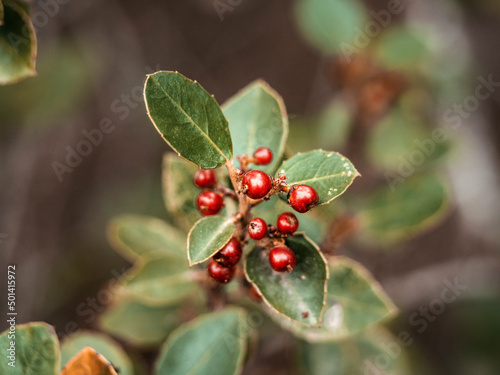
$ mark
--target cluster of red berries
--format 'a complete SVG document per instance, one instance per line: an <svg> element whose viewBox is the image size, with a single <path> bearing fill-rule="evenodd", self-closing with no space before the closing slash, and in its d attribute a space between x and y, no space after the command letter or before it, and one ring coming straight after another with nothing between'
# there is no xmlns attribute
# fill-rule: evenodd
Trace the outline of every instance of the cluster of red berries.
<svg viewBox="0 0 500 375"><path fill-rule="evenodd" d="M274 238L278 238L293 234L298 228L299 222L296 216L290 212L284 212L278 216L277 223L277 233L274 227L268 226L264 220L260 218L255 218L251 220L248 226L248 233L251 238L257 241L261 240L267 236ZM272 268L278 272L292 272L292 271L296 264L296 257L294 253L290 248L283 244L279 244L279 245L272 247L269 253L269 261Z"/></svg>
<svg viewBox="0 0 500 375"><path fill-rule="evenodd" d="M237 180L240 184L238 194L244 194L253 200L268 199L271 194L282 192L287 193L287 202L296 212L305 213L318 204L319 197L315 189L307 185L294 185L288 188L285 183L286 177L281 175L276 179L260 170L247 170L247 165L251 163L258 165L266 165L272 162L273 156L272 151L265 147L259 147L250 158L245 155L239 158L241 166ZM248 225L248 236L257 241L269 237L274 245L269 252L269 261L272 268L278 272L292 272L297 262L294 252L283 243L283 238L294 233L300 225L297 218L292 212L285 212L278 216L276 227L268 226L262 218L254 218ZM200 213L205 216L215 215L219 213L224 205L224 194L228 189L219 185L214 170L198 170L194 176L194 185L205 190L197 196L196 204ZM208 264L208 273L214 279L222 283L227 283L234 277L235 267L242 255L242 247L240 239L232 238L227 244L212 257Z"/></svg>

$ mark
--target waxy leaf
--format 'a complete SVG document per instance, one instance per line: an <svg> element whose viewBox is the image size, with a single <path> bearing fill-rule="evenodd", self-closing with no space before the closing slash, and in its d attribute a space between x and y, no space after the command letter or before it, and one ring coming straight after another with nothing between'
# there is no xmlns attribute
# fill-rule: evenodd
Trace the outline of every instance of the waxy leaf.
<svg viewBox="0 0 500 375"><path fill-rule="evenodd" d="M180 327L171 334L160 351L155 367L155 375L183 375L187 374L194 375L234 375L240 373L247 348L247 341L249 334L244 311L239 309L228 309L221 312L212 313L203 315Z"/></svg>
<svg viewBox="0 0 500 375"><path fill-rule="evenodd" d="M45 323L39 322L23 324L15 326L15 339L9 336L11 333L9 329L3 331L0 337L0 347L2 350L2 358L0 361L0 374L17 375L55 375L59 373L60 365L60 357L59 342L53 327ZM14 348L11 353L11 342L15 342Z"/></svg>
<svg viewBox="0 0 500 375"><path fill-rule="evenodd" d="M322 328L306 327L290 321L273 312L269 315L284 328L289 330L297 336L311 342L317 342L337 340L354 335L373 325L393 317L397 310L392 302L372 276L362 265L348 258L338 256L329 260L329 277L325 310Z"/></svg>
<svg viewBox="0 0 500 375"><path fill-rule="evenodd" d="M61 362L64 366L70 359L76 355L86 347L89 347L96 351L110 361L114 367L119 369L119 375L134 375L133 363L119 344L102 333L81 331L66 337L61 345Z"/></svg>
<svg viewBox="0 0 500 375"><path fill-rule="evenodd" d="M194 185L193 180L194 173L199 169L197 167L174 154L170 153L164 156L163 163L162 179L163 189L163 195L167 210L174 218L177 224L183 228L186 232L190 230L196 221L200 219L200 214L195 203L197 195L202 191Z"/></svg>
<svg viewBox="0 0 500 375"><path fill-rule="evenodd" d="M367 17L363 4L357 0L300 0L296 2L295 12L299 28L306 40L327 54L337 54L342 52L348 58L354 53L358 52L357 46L360 30L364 29Z"/></svg>
<svg viewBox="0 0 500 375"><path fill-rule="evenodd" d="M215 99L199 83L190 80L176 72L160 71L147 76L144 93L147 110L151 120L166 142L181 156L204 169L213 169L223 165L232 158L232 143L227 121Z"/></svg>
<svg viewBox="0 0 500 375"><path fill-rule="evenodd" d="M297 322L307 325L320 325L325 301L328 276L328 271L325 259L316 245L301 233L286 239L286 245L293 250L297 258L297 263L292 273L278 273L271 268L268 258L268 252L256 247L248 254L245 264L245 273L248 280L259 292L263 297L265 303L282 315Z"/></svg>
<svg viewBox="0 0 500 375"><path fill-rule="evenodd" d="M118 375L118 373L109 360L92 348L88 346L86 346L65 365L60 374L61 375Z"/></svg>
<svg viewBox="0 0 500 375"><path fill-rule="evenodd" d="M257 168L267 173L274 173L279 164L283 154L288 133L288 120L285 105L280 95L263 80L257 80L246 87L226 102L223 107L224 114L228 121L233 143L234 164L238 165L237 157L244 154L251 156L258 147L267 147L273 151L273 161L268 165Z"/></svg>
<svg viewBox="0 0 500 375"><path fill-rule="evenodd" d="M198 285L193 276L193 271L190 271L185 257L181 258L162 255L163 254L153 253L149 257L138 260L132 269L126 273L123 279L123 285L120 291L126 295L130 295L148 305L164 305L178 302L192 294L198 290Z"/></svg>
<svg viewBox="0 0 500 375"><path fill-rule="evenodd" d="M136 299L130 298L121 298L116 301L101 314L99 316L99 325L101 329L135 346L144 347L149 347L156 346L165 340L168 334L182 322L180 307L176 305L158 306L153 306L147 305Z"/></svg>
<svg viewBox="0 0 500 375"><path fill-rule="evenodd" d="M390 243L400 241L418 234L433 227L443 219L448 211L449 206L448 189L446 182L440 177L433 173L429 173L412 176L406 179L401 176L397 176L391 185L375 191L371 196L367 197L359 213L360 221L363 228L361 232L371 239L375 239L383 243Z"/></svg>
<svg viewBox="0 0 500 375"><path fill-rule="evenodd" d="M15 83L30 76L36 75L35 68L37 48L37 44L35 31L27 10L22 6L16 2L11 0L4 0L0 5L0 21L3 20L0 24L0 85Z"/></svg>
<svg viewBox="0 0 500 375"><path fill-rule="evenodd" d="M312 375L351 375L358 374L408 375L412 373L409 368L406 354L403 348L411 344L413 339L407 333L403 341L399 340L382 327L378 326L359 334L337 342L321 343L314 343L303 342L301 346L301 358L307 374ZM396 346L398 351L387 352L389 346L392 350Z"/></svg>
<svg viewBox="0 0 500 375"><path fill-rule="evenodd" d="M108 230L108 237L110 242L114 249L127 259L133 261L145 254L159 251L167 255L184 258L186 245L185 235L175 228L158 218L135 215L124 215L115 218L111 221Z"/></svg>
<svg viewBox="0 0 500 375"><path fill-rule="evenodd" d="M220 216L211 216L200 219L193 227L188 236L188 258L190 266L206 261L225 245L229 242L233 234L235 227L233 220Z"/></svg>
<svg viewBox="0 0 500 375"><path fill-rule="evenodd" d="M299 153L284 162L278 170L276 175L283 174L287 177L286 183L290 186L297 184L304 184L313 187L317 192L319 196L319 200L318 204L325 204L330 202L345 192L352 183L356 177L361 176L350 161L339 153L320 150L315 150L305 153ZM280 198L286 201L286 194L280 194Z"/></svg>

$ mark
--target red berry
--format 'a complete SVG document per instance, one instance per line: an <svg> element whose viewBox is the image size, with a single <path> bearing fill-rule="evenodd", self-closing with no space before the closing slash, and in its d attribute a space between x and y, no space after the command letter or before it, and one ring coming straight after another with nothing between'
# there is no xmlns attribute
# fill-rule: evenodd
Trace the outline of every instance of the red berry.
<svg viewBox="0 0 500 375"><path fill-rule="evenodd" d="M275 271L280 272L292 272L292 271L296 264L296 257L293 251L288 247L284 245L280 245L271 249L269 256L269 261L271 266Z"/></svg>
<svg viewBox="0 0 500 375"><path fill-rule="evenodd" d="M288 194L288 204L295 210L300 213L304 213L308 211L317 205L319 198L318 194L315 189L307 185L298 185L292 187Z"/></svg>
<svg viewBox="0 0 500 375"><path fill-rule="evenodd" d="M215 215L219 213L223 206L223 200L222 196L212 191L204 191L197 196L196 203L197 207L200 213L205 216Z"/></svg>
<svg viewBox="0 0 500 375"><path fill-rule="evenodd" d="M259 218L255 218L250 221L250 222L248 226L248 232L250 237L255 240L259 240L265 237L267 233L267 225L265 221L263 219Z"/></svg>
<svg viewBox="0 0 500 375"><path fill-rule="evenodd" d="M253 170L246 173L243 178L242 182L242 186L245 191L247 196L253 199L259 199L264 197L268 194L272 187L272 182L270 176L263 172L258 170Z"/></svg>
<svg viewBox="0 0 500 375"><path fill-rule="evenodd" d="M229 267L233 266L238 263L240 259L242 254L242 250L240 242L236 238L232 238L220 251L213 256L213 259L225 267Z"/></svg>
<svg viewBox="0 0 500 375"><path fill-rule="evenodd" d="M235 270L234 267L225 267L212 259L208 263L207 269L208 273L212 278L221 283L227 283L233 278Z"/></svg>
<svg viewBox="0 0 500 375"><path fill-rule="evenodd" d="M193 181L196 186L200 188L211 188L215 185L216 181L216 176L213 170L208 170L200 169L195 172L194 176Z"/></svg>
<svg viewBox="0 0 500 375"><path fill-rule="evenodd" d="M286 213L283 213L278 216L277 225L278 230L283 234L292 234L298 229L299 223L299 222L297 218L293 213L289 212L284 212Z"/></svg>
<svg viewBox="0 0 500 375"><path fill-rule="evenodd" d="M254 163L254 164L259 165L265 165L270 164L273 158L273 154L271 150L269 148L265 147L260 147L253 153Z"/></svg>

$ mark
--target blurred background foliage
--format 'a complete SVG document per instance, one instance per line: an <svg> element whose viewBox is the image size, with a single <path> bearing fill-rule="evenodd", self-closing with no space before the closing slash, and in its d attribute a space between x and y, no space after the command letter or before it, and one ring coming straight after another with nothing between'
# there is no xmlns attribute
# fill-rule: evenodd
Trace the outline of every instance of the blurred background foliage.
<svg viewBox="0 0 500 375"><path fill-rule="evenodd" d="M388 2L379 0L353 1L349 0L245 1L218 11L211 0L142 3L92 0L84 2L67 2L48 12L41 2L32 1L32 14L45 13L48 23L35 25L38 41L37 76L0 89L0 242L2 264L18 264L19 321L43 320L55 325L61 338L77 329L102 327L126 343L145 348L142 357L148 359L148 346L162 341L171 328L194 315L198 302L186 303L181 312L160 306L145 306L132 299L113 304L99 295L132 264L110 251L105 229L112 217L125 213L155 216L186 229L193 219L174 217L166 210L162 197L162 157L168 148L148 121L141 96L145 74L161 69L178 71L201 82L220 104L254 79L263 78L283 96L290 118L289 153L319 148L338 150L350 158L362 175L342 199L306 218L324 223L312 236L332 252L349 256L367 266L401 311L389 327L394 335L408 330L413 340L407 356L414 374L498 374L498 325L500 258L500 204L498 182L500 101L498 91L453 122L445 114L475 94L480 77L500 81L500 50L495 47L500 30L500 6L497 1L401 1L402 10L368 36L366 26L388 11ZM251 362L246 373L296 373L289 336L269 321L270 331L259 339L258 359ZM443 281L458 278L468 289L420 332L409 317L441 294ZM60 182L52 167L54 162L66 163L68 147L74 149L87 137L81 132L96 129L104 118L112 122L113 128ZM433 142L435 149L421 161L411 161L419 142L432 138L434 129L442 129L448 137L445 142ZM308 373L324 374L326 370L314 367L318 356L333 356L331 348L302 349ZM345 343L348 348L358 345L370 353L387 332ZM193 202L187 199L180 207L192 215ZM146 325L163 317L161 329ZM138 330L128 335L119 329L125 325ZM143 316L142 326L134 326L138 316ZM277 371L274 363L289 363ZM349 362L340 367L349 371ZM396 368L389 373L405 373ZM96 319L107 308L106 316Z"/></svg>

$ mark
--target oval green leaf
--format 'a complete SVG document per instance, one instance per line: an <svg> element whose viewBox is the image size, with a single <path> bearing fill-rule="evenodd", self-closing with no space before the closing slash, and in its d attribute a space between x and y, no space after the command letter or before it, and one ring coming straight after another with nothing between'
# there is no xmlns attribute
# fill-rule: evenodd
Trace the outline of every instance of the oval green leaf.
<svg viewBox="0 0 500 375"><path fill-rule="evenodd" d="M160 306L153 306L147 305L136 299L130 298L120 298L112 303L103 313L99 315L99 327L106 332L135 346L142 347L155 347L164 341L168 334L182 322L180 307L176 305Z"/></svg>
<svg viewBox="0 0 500 375"><path fill-rule="evenodd" d="M302 342L301 347L301 358L307 374L312 375L341 375L364 374L396 375L411 374L406 353L397 338L380 325L362 333L341 341L325 343L314 343ZM387 350L390 346L392 351L395 345L399 349L398 354L394 356L388 354ZM407 333L405 347L413 341ZM389 360L377 360L381 354Z"/></svg>
<svg viewBox="0 0 500 375"><path fill-rule="evenodd" d="M446 216L449 206L449 193L447 184L441 177L434 173L427 173L412 176L406 179L401 176L397 176L388 187L384 187L377 190L365 200L363 205L359 212L360 221L363 228L361 231L371 240L375 239L382 243L394 243L417 235L435 226Z"/></svg>
<svg viewBox="0 0 500 375"><path fill-rule="evenodd" d="M352 183L356 177L361 176L351 162L339 153L320 150L315 150L305 153L299 153L284 162L278 170L277 174L286 174L288 187L297 184L304 184L313 187L317 192L319 196L319 205L328 203L345 192ZM280 194L280 198L286 201L286 194Z"/></svg>
<svg viewBox="0 0 500 375"><path fill-rule="evenodd" d="M224 246L231 238L235 229L235 225L232 219L230 219L220 216L210 216L201 219L195 223L188 236L188 254L189 266L191 266L206 261Z"/></svg>
<svg viewBox="0 0 500 375"><path fill-rule="evenodd" d="M84 348L88 346L95 350L100 354L104 356L107 360L111 362L114 367L119 369L119 375L134 375L133 363L119 344L102 333L81 331L66 337L61 344L61 362L63 367L69 360L80 352Z"/></svg>
<svg viewBox="0 0 500 375"><path fill-rule="evenodd" d="M361 32L364 28L367 17L366 11L363 4L357 0L296 0L295 13L299 28L306 40L325 53L333 55L343 52L347 52L349 57L352 53L358 52L356 40L360 35L365 36Z"/></svg>
<svg viewBox="0 0 500 375"><path fill-rule="evenodd" d="M176 72L160 71L148 76L146 81L144 95L149 117L165 141L181 156L204 169L213 169L223 165L232 158L232 143L227 121L215 99L199 83L190 80Z"/></svg>
<svg viewBox="0 0 500 375"><path fill-rule="evenodd" d="M160 351L160 354L155 366L155 375L183 375L187 374L194 375L235 375L241 371L247 348L248 328L245 324L245 315L243 310L237 309L229 309L224 311L203 315L180 327L172 333Z"/></svg>
<svg viewBox="0 0 500 375"><path fill-rule="evenodd" d="M127 259L133 262L140 256L152 252L159 252L175 257L184 258L186 246L186 236L174 227L159 219L152 217L133 215L124 215L115 218L111 221L108 227L108 237L111 244L115 250Z"/></svg>
<svg viewBox="0 0 500 375"><path fill-rule="evenodd" d="M224 114L228 121L233 143L234 164L238 165L237 157L244 154L251 156L258 147L267 147L273 151L273 160L269 165L259 166L259 170L272 174L277 168L283 155L288 132L288 120L285 105L280 95L263 80L258 80L251 83L225 103L223 107Z"/></svg>
<svg viewBox="0 0 500 375"><path fill-rule="evenodd" d="M3 12L3 23L0 22L0 84L2 85L15 83L28 77L36 75L35 67L37 48L37 42L34 28L28 13L22 6L11 0L3 1L2 14Z"/></svg>
<svg viewBox="0 0 500 375"><path fill-rule="evenodd" d="M185 258L171 257L156 253L154 253L147 257L139 259L131 270L124 275L122 289L119 290L126 295L130 295L148 305L165 305L178 302L195 293L198 289L198 285L193 276L193 271L189 270L188 265Z"/></svg>
<svg viewBox="0 0 500 375"><path fill-rule="evenodd" d="M283 316L305 325L320 325L325 301L328 272L325 259L316 245L304 235L298 234L286 239L286 243L294 252L297 258L297 263L292 273L278 273L271 268L268 258L268 252L256 247L248 255L245 262L245 272L247 279L261 294L265 303Z"/></svg>
<svg viewBox="0 0 500 375"><path fill-rule="evenodd" d="M0 374L19 375L55 375L59 373L61 359L58 339L53 327L43 322L33 322L15 326L15 338L9 337L11 333L8 329L2 332L0 336L0 347L2 350L2 359L0 362ZM15 342L15 354L10 359L10 354L11 342Z"/></svg>
<svg viewBox="0 0 500 375"><path fill-rule="evenodd" d="M329 260L329 275L327 297L322 328L305 327L285 319L273 312L269 315L280 325L302 339L312 342L320 342L336 340L355 335L369 327L392 318L396 314L397 309L378 283L367 270L364 266L346 257L337 256Z"/></svg>

